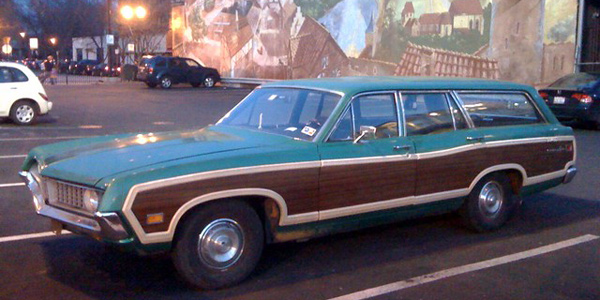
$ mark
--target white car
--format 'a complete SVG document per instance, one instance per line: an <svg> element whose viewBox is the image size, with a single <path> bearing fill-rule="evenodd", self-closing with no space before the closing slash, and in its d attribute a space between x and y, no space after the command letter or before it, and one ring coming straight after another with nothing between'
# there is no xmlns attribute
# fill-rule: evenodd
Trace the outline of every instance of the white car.
<svg viewBox="0 0 600 300"><path fill-rule="evenodd" d="M17 125L29 125L36 121L38 116L46 114L52 109L53 103L48 101L48 97L42 85L35 74L25 66L20 64L7 62L0 62L0 117L10 117Z"/></svg>

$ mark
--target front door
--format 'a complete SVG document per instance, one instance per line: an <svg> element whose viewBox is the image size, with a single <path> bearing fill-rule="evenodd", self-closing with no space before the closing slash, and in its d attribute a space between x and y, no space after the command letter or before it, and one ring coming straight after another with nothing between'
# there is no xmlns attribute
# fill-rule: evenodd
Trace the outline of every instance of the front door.
<svg viewBox="0 0 600 300"><path fill-rule="evenodd" d="M325 142L318 146L322 162L319 184L319 197L320 219L326 219L391 208L400 206L402 201L409 201L414 194L415 170L414 147L410 140L400 135L398 123L398 111L397 98L395 92L382 92L359 95L353 99Z"/></svg>
<svg viewBox="0 0 600 300"><path fill-rule="evenodd" d="M26 94L27 85L28 77L19 70L11 67L0 67L0 115L4 116L8 116L11 107L15 100L19 99L20 95Z"/></svg>

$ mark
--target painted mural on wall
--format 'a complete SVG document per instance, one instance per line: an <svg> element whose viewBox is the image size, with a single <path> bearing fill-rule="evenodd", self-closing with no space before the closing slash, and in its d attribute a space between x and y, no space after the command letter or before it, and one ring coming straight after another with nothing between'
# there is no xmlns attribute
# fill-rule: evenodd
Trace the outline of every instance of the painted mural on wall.
<svg viewBox="0 0 600 300"><path fill-rule="evenodd" d="M325 0L186 0L184 5L172 7L172 27L174 31L174 54L194 58L206 65L217 67L225 77L249 77L278 79L364 75L439 76L457 76L499 79L541 85L573 70L577 7L577 0Z"/></svg>

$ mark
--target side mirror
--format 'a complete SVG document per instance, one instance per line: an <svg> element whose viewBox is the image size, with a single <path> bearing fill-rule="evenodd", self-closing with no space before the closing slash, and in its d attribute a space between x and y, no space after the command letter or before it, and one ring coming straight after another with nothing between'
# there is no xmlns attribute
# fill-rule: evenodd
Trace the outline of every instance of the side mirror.
<svg viewBox="0 0 600 300"><path fill-rule="evenodd" d="M360 126L360 134L353 142L354 144L358 143L363 139L367 139L367 140L375 138L376 132L377 131L376 127L372 126Z"/></svg>

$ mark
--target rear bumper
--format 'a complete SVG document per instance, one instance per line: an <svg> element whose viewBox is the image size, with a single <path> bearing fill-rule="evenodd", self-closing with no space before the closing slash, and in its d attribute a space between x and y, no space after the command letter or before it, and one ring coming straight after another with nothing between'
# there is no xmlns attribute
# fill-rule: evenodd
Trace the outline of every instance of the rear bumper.
<svg viewBox="0 0 600 300"><path fill-rule="evenodd" d="M118 214L113 212L105 213L97 212L92 216L78 214L51 206L46 203L42 194L40 185L34 177L29 172L21 171L19 175L33 194L33 200L37 214L50 218L59 224L61 229L66 229L70 231L87 235L99 240L119 241L130 238L123 225L122 221Z"/></svg>
<svg viewBox="0 0 600 300"><path fill-rule="evenodd" d="M564 177L562 182L565 184L571 182L576 175L577 173L577 168L573 166L570 166L567 171L565 176Z"/></svg>
<svg viewBox="0 0 600 300"><path fill-rule="evenodd" d="M596 105L592 106L588 105L580 105L573 107L563 107L554 105L549 107L554 114L559 120L566 121L579 121L583 122L596 121L600 121L600 107Z"/></svg>

